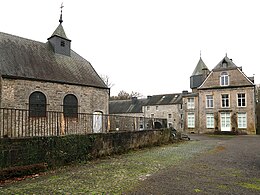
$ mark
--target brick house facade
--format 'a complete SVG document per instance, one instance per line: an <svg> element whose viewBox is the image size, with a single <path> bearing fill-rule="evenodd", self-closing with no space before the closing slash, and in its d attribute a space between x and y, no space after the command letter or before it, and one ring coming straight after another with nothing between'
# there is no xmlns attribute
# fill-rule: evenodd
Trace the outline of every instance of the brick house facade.
<svg viewBox="0 0 260 195"><path fill-rule="evenodd" d="M253 78L248 77L242 72L242 68L235 65L232 60L225 56L212 71L205 71L207 68L203 67L204 73L201 68L200 75L205 74L207 75L199 77L192 75L191 87L193 91L191 95L184 97L183 101L185 102L185 129L187 132L204 133L218 131L233 131L244 134L256 134L256 117L255 113L256 107L255 90L255 86L253 82ZM197 80L198 85L193 84L195 78L204 78L206 79ZM189 101L194 101L193 108L190 108Z"/></svg>

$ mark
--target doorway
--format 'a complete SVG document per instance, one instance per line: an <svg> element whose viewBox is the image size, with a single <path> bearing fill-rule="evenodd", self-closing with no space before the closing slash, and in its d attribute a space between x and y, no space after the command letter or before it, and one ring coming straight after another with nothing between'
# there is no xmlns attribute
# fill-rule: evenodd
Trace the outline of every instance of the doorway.
<svg viewBox="0 0 260 195"><path fill-rule="evenodd" d="M221 123L221 131L231 131L231 120L230 113L228 112L222 112L224 113L220 113Z"/></svg>

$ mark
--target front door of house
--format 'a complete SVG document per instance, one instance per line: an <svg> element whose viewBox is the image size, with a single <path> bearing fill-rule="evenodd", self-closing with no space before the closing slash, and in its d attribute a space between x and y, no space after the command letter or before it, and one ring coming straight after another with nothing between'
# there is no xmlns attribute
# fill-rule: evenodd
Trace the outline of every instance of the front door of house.
<svg viewBox="0 0 260 195"><path fill-rule="evenodd" d="M94 112L93 117L93 132L96 133L101 133L102 131L102 112Z"/></svg>
<svg viewBox="0 0 260 195"><path fill-rule="evenodd" d="M221 131L231 131L231 126L230 113L228 112L224 112L220 114L221 118Z"/></svg>

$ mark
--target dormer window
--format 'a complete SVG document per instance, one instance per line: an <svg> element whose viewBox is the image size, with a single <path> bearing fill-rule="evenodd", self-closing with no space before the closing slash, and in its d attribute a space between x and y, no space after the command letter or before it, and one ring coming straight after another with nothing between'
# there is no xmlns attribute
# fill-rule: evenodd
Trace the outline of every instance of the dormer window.
<svg viewBox="0 0 260 195"><path fill-rule="evenodd" d="M224 60L223 59L222 66L223 68L227 68L227 62Z"/></svg>
<svg viewBox="0 0 260 195"><path fill-rule="evenodd" d="M65 47L65 41L62 40L60 44L61 47Z"/></svg>
<svg viewBox="0 0 260 195"><path fill-rule="evenodd" d="M223 86L228 86L229 84L229 76L227 72L222 72L220 78L220 85Z"/></svg>

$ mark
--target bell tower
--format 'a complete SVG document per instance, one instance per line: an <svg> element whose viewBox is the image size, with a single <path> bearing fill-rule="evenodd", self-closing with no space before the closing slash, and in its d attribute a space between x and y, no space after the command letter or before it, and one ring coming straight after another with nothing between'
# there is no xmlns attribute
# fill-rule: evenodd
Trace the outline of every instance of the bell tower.
<svg viewBox="0 0 260 195"><path fill-rule="evenodd" d="M60 8L61 8L61 12L59 22L60 23L56 29L53 33L49 39L48 37L48 41L51 45L53 49L54 53L60 54L63 55L70 56L71 44L71 40L67 38L67 37L64 30L62 25L63 21L62 16L63 6L64 8L63 3Z"/></svg>

